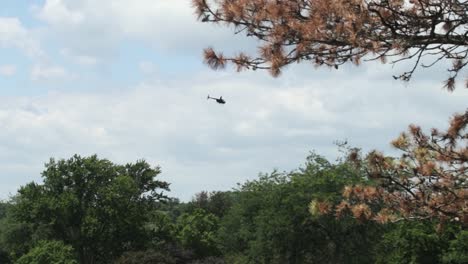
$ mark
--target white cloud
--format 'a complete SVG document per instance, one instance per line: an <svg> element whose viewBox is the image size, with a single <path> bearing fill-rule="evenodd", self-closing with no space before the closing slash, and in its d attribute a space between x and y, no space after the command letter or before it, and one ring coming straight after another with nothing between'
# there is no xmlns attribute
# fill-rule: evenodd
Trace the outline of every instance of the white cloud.
<svg viewBox="0 0 468 264"><path fill-rule="evenodd" d="M75 54L71 51L68 49L64 48L60 50L60 54L65 58L73 62L73 63L85 66L93 66L99 63L99 59L97 57L83 54Z"/></svg>
<svg viewBox="0 0 468 264"><path fill-rule="evenodd" d="M16 74L17 69L15 65L0 65L0 75L5 76L7 77L12 76Z"/></svg>
<svg viewBox="0 0 468 264"><path fill-rule="evenodd" d="M31 78L33 81L46 80L44 81L55 80L60 80L67 79L72 77L72 75L66 71L63 67L59 66L52 66L37 64L35 65L34 65L31 71Z"/></svg>
<svg viewBox="0 0 468 264"><path fill-rule="evenodd" d="M59 24L64 27L74 26L78 26L83 23L85 19L85 15L81 12L72 10L69 6L67 6L66 2L61 0L46 0L44 5L38 14L39 18L51 24L55 25Z"/></svg>
<svg viewBox="0 0 468 264"><path fill-rule="evenodd" d="M28 56L35 57L39 57L43 55L39 42L34 38L32 32L28 29L24 27L19 19L14 17L0 17L0 47L7 48L17 48L25 52Z"/></svg>
<svg viewBox="0 0 468 264"><path fill-rule="evenodd" d="M143 61L139 63L139 68L142 73L150 75L151 74L153 74L157 72L157 67L154 63L147 61Z"/></svg>
<svg viewBox="0 0 468 264"><path fill-rule="evenodd" d="M167 1L139 0L46 0L43 5L36 8L37 17L48 24L53 32L51 35L57 36L62 45L77 54L81 54L106 56L115 51L120 40L138 40L167 52L181 53L200 54L203 48L209 45L220 46L228 50L248 49L251 43L243 36L233 36L232 31L222 27L197 22L190 0Z"/></svg>

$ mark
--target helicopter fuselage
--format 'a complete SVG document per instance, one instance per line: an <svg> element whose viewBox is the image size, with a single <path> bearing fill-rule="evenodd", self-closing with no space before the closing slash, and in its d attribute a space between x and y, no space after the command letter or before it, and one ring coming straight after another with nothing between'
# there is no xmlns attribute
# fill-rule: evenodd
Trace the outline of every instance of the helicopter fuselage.
<svg viewBox="0 0 468 264"><path fill-rule="evenodd" d="M207 100L208 99L212 99L216 101L217 103L221 104L225 104L226 102L222 97L222 96L219 98L210 97L208 94Z"/></svg>

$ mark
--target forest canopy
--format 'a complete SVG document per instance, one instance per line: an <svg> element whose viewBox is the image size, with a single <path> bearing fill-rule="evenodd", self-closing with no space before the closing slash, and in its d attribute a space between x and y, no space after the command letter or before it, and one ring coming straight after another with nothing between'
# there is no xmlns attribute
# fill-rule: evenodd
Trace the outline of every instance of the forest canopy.
<svg viewBox="0 0 468 264"><path fill-rule="evenodd" d="M460 222L447 221L441 229L437 218L423 218L417 222L403 220L381 224L360 217L352 210L354 214L343 214L339 218L322 212L333 209L315 201L339 204L350 199L349 194L343 193L344 186L360 186L364 189L375 186L374 179L368 177L366 171L356 167L355 161L344 157L333 163L318 154L311 153L302 167L290 172L261 173L256 179L245 182L229 191L201 191L188 202L181 202L176 198L167 198L168 183L157 180L159 169L143 161L119 165L96 156L86 157L75 156L66 160L50 160L43 173L43 183L30 183L20 188L17 195L0 204L0 263L223 263L452 263L465 263L468 258L468 233Z"/></svg>

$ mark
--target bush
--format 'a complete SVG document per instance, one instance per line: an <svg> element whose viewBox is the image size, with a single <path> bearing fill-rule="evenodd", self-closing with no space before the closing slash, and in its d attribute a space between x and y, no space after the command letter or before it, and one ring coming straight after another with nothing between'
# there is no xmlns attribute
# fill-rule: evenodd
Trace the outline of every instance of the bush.
<svg viewBox="0 0 468 264"><path fill-rule="evenodd" d="M18 259L17 264L78 264L75 258L73 249L71 246L67 245L60 241L40 241L37 246L32 249L25 255Z"/></svg>

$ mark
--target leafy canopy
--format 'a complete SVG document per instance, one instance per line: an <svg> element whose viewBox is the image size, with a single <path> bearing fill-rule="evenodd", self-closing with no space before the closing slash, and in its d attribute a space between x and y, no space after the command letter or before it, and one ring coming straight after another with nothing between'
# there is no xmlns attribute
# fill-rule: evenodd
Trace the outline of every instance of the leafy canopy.
<svg viewBox="0 0 468 264"><path fill-rule="evenodd" d="M34 228L45 226L51 230L51 238L63 241L75 248L80 263L106 263L118 256L124 251L141 247L147 235L144 225L155 202L164 198L161 190L168 190L168 183L154 179L160 172L159 167L151 168L149 164L143 161L139 161L133 164L117 165L105 159L100 159L96 156L82 157L76 155L67 160L50 160L42 174L43 178L43 184L31 183L19 189L14 210L14 216L18 221L30 224Z"/></svg>

